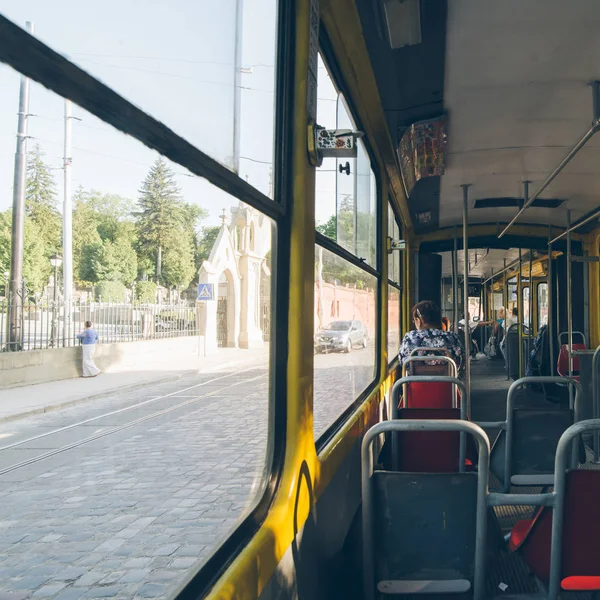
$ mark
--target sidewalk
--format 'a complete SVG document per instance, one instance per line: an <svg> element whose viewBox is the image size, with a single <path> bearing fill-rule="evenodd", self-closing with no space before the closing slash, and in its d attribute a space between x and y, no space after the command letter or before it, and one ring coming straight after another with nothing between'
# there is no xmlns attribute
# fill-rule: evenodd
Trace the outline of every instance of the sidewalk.
<svg viewBox="0 0 600 600"><path fill-rule="evenodd" d="M173 381L183 377L201 373L218 372L256 367L267 366L269 351L267 346L261 349L245 350L230 348L220 348L214 355L199 358L199 369L191 364L173 364L166 355L155 370L137 370L103 373L94 378L85 378L70 379L0 390L0 422L13 420L27 416L56 410L98 398L114 395L161 382Z"/></svg>

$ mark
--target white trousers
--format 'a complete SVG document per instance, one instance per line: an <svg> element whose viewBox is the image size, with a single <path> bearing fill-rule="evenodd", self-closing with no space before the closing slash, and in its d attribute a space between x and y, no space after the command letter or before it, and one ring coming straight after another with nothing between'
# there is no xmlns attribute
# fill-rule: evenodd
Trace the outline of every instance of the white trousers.
<svg viewBox="0 0 600 600"><path fill-rule="evenodd" d="M95 350L96 346L97 345L93 344L88 345L82 345L83 354L82 359L83 377L91 377L95 376L100 373L100 369L97 368L94 362L93 357Z"/></svg>

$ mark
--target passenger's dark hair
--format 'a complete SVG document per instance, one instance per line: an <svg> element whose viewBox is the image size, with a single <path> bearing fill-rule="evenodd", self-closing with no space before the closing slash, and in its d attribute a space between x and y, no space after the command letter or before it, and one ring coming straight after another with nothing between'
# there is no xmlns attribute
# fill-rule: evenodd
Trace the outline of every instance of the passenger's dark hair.
<svg viewBox="0 0 600 600"><path fill-rule="evenodd" d="M414 306L412 310L412 319L419 318L423 324L427 325L433 328L442 329L442 317L440 308L432 301L421 301Z"/></svg>
<svg viewBox="0 0 600 600"><path fill-rule="evenodd" d="M85 327L87 328L91 328L92 326L92 322L90 321L86 321L85 323Z"/></svg>
<svg viewBox="0 0 600 600"><path fill-rule="evenodd" d="M518 316L518 309L515 305L515 307L513 307L512 311L512 315L514 316Z"/></svg>

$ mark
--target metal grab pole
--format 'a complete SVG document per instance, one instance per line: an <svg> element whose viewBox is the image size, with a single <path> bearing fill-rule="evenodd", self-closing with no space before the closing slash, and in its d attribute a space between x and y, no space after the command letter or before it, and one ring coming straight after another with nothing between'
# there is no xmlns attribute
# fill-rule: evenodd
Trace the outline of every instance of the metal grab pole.
<svg viewBox="0 0 600 600"><path fill-rule="evenodd" d="M571 272L571 235L570 231L571 217L571 211L570 208L567 212L567 241L566 274L566 293L567 315L568 340L569 372L569 377L572 377L573 373L572 352L572 337L573 333L572 318L572 301ZM570 392L569 395L571 400L572 393L571 388L569 388Z"/></svg>
<svg viewBox="0 0 600 600"><path fill-rule="evenodd" d="M529 315L528 324L529 328L528 333L528 357L531 350L531 339L534 321L533 316L533 285L532 264L533 252L530 248L529 253L530 253L529 264L529 284L528 305L528 309Z"/></svg>
<svg viewBox="0 0 600 600"><path fill-rule="evenodd" d="M471 415L470 406L470 392L471 388L470 381L470 334L468 304L468 283L469 271L468 248L468 190L471 184L465 184L461 186L463 190L463 247L464 269L463 294L464 321L465 323L464 329L465 347L465 377L467 390L468 414Z"/></svg>
<svg viewBox="0 0 600 600"><path fill-rule="evenodd" d="M522 289L522 251L519 247L519 267L517 277L517 323L518 341L519 345L518 349L519 369L519 378L523 378L523 321L524 323L523 314Z"/></svg>
<svg viewBox="0 0 600 600"><path fill-rule="evenodd" d="M548 247L548 258L547 281L547 313L548 317L547 324L547 333L549 341L550 365L551 371L551 375L554 375L555 364L554 363L554 339L553 304L553 261L552 244L550 240ZM549 224L549 240L551 236L551 227Z"/></svg>
<svg viewBox="0 0 600 600"><path fill-rule="evenodd" d="M458 331L458 263L457 257L458 247L458 239L456 226L454 226L454 232L452 262L452 283L453 305L453 329L456 334Z"/></svg>

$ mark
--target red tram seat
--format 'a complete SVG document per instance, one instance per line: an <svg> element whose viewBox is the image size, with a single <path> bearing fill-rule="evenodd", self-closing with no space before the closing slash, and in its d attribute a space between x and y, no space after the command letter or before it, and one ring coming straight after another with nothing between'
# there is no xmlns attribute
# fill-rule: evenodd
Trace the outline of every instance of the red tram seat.
<svg viewBox="0 0 600 600"><path fill-rule="evenodd" d="M592 590L600 590L600 525L600 520L596 518L597 505L600 498L600 471L574 469L567 472L564 523L562 541L561 587L565 590L579 591ZM533 519L518 521L513 528L509 540L510 551L520 551L525 563L538 579L547 584L550 576L551 535L552 527L552 508L544 507L539 510Z"/></svg>
<svg viewBox="0 0 600 600"><path fill-rule="evenodd" d="M562 344L560 350L557 365L557 371L560 376L565 377L569 376L569 354L568 345ZM579 373L580 369L579 364L579 357L575 356L572 361L573 369L573 375L576 380L579 381ZM574 351L586 350L587 348L585 344L579 343L572 346Z"/></svg>
<svg viewBox="0 0 600 600"><path fill-rule="evenodd" d="M406 384L407 403L400 401L400 407L405 406L412 408L450 409L453 408L453 384L445 382L416 382ZM421 363L411 363L412 375L425 376L449 376L448 364L432 365ZM457 406L460 407L460 392L457 390Z"/></svg>
<svg viewBox="0 0 600 600"><path fill-rule="evenodd" d="M459 471L460 432L425 432L411 431L398 433L398 470L404 472L435 473L455 473ZM399 411L398 419L430 420L435 419L460 419L460 409L448 408L443 409L435 408L406 408ZM466 436L466 467L473 466L477 463L477 449L471 436Z"/></svg>
<svg viewBox="0 0 600 600"><path fill-rule="evenodd" d="M453 397L453 384L442 382L416 382L407 384L407 394L408 406L411 408L452 409ZM457 397L458 405L460 408L460 393L457 391Z"/></svg>

